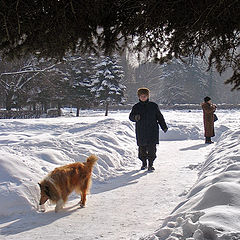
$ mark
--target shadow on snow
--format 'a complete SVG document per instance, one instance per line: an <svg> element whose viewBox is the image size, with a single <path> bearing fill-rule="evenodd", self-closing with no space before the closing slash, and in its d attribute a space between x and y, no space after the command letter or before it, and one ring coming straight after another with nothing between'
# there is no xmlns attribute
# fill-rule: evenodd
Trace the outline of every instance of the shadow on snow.
<svg viewBox="0 0 240 240"><path fill-rule="evenodd" d="M31 230L37 228L41 227L46 226L58 220L59 219L64 218L70 215L77 210L82 210L78 207L79 203L71 206L64 207L62 211L55 213L53 209L44 213L37 212L31 213L13 215L8 217L4 217L0 218L0 224L9 223L9 224L5 226L0 229L0 235L4 235L6 236L13 235ZM137 180L147 174L147 171L133 170L121 176L109 179L106 183L98 183L93 186L91 190L91 195L99 194L100 193L113 190L121 187L125 187L129 185L137 183Z"/></svg>

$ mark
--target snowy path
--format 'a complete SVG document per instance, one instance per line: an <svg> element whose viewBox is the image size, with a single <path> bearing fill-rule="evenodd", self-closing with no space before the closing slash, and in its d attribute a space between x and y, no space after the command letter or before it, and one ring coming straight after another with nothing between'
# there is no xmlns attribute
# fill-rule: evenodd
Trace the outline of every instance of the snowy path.
<svg viewBox="0 0 240 240"><path fill-rule="evenodd" d="M184 195L186 189L189 189L195 182L197 178L197 169L204 160L206 155L214 145L207 146L200 140L187 140L183 141L165 141L161 142L158 148L158 157L155 163L156 172L152 173L135 170L140 168L140 164L123 176L114 178L103 184L98 183L94 183L91 192L87 200L87 207L83 209L78 209L76 200L69 201L63 212L55 214L52 210L41 214L31 214L5 218L3 222L0 218L0 225L2 236L0 234L0 239L16 239L20 240L41 239L49 239L53 240L66 239L83 240L102 239L106 240L125 239L138 239L146 235L150 234L160 226L164 218L167 217Z"/></svg>

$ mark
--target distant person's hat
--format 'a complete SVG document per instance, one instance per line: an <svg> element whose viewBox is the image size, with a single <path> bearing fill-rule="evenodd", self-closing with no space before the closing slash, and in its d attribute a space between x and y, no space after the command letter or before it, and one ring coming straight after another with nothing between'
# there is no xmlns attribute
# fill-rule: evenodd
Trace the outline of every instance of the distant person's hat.
<svg viewBox="0 0 240 240"><path fill-rule="evenodd" d="M139 88L137 91L138 98L140 95L147 95L149 98L150 92L148 88Z"/></svg>
<svg viewBox="0 0 240 240"><path fill-rule="evenodd" d="M211 98L207 96L204 98L204 102L209 102L207 101L211 100Z"/></svg>

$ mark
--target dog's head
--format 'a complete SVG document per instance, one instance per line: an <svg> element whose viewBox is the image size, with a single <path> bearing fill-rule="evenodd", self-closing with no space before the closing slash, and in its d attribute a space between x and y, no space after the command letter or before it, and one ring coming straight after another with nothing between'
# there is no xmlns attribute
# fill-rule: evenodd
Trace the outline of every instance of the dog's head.
<svg viewBox="0 0 240 240"><path fill-rule="evenodd" d="M40 188L41 194L40 192L41 196L39 204L40 205L44 204L47 200L51 198L50 193L50 187L45 183L38 183Z"/></svg>

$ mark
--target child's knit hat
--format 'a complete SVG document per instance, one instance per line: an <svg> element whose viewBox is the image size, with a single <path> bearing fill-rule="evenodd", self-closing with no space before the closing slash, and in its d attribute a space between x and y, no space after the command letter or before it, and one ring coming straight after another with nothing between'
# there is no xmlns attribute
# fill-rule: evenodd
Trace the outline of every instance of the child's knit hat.
<svg viewBox="0 0 240 240"><path fill-rule="evenodd" d="M138 98L140 95L144 95L143 94L148 96L149 98L150 92L148 88L146 88L142 87L144 88L139 88L137 91Z"/></svg>

